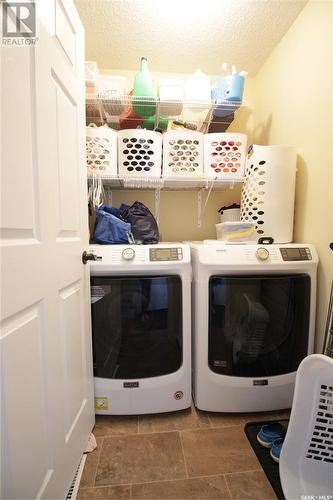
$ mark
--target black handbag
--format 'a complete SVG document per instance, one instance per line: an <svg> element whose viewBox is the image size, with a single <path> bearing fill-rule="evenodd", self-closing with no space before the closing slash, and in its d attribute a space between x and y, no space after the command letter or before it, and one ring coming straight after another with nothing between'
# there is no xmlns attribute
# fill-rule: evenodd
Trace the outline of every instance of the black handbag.
<svg viewBox="0 0 333 500"><path fill-rule="evenodd" d="M131 230L136 244L157 244L159 240L159 229L155 218L148 208L140 202L136 201L130 207L123 205L120 207L122 218L127 222L131 224Z"/></svg>

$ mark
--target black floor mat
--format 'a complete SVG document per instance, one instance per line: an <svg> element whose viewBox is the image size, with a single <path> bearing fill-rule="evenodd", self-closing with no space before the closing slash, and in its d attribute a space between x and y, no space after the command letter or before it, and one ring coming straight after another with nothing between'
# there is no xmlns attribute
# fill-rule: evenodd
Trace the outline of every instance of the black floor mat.
<svg viewBox="0 0 333 500"><path fill-rule="evenodd" d="M276 421L252 422L246 424L244 430L247 437L263 469L273 489L279 500L285 500L280 480L279 469L279 465L271 458L270 453L270 449L262 446L258 443L257 439L257 435L262 425L269 424L276 422L280 423L287 428L289 420L278 420Z"/></svg>

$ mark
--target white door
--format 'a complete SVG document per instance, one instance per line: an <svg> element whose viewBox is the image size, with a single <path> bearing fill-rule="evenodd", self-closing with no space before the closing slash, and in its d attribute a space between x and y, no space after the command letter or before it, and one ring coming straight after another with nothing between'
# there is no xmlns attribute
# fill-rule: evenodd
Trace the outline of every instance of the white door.
<svg viewBox="0 0 333 500"><path fill-rule="evenodd" d="M1 499L53 498L58 500L65 497L85 447L94 422L91 338L89 302L89 268L81 263L81 255L88 243L87 202L84 144L84 33L72 0L36 0L37 40L36 46L1 47L2 62L1 73L1 286L1 424L2 472Z"/></svg>

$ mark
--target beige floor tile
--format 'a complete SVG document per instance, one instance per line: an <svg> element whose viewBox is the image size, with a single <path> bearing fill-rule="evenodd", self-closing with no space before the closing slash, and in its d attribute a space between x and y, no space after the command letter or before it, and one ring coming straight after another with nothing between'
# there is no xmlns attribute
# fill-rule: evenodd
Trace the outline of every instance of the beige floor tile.
<svg viewBox="0 0 333 500"><path fill-rule="evenodd" d="M111 484L123 484L166 480L177 479L186 477L186 473L179 434L176 432L168 432L166 433L159 433L135 435L109 437L104 439L96 476L95 486Z"/></svg>
<svg viewBox="0 0 333 500"><path fill-rule="evenodd" d="M80 500L130 500L130 485L124 485L122 486L111 486L92 488L80 488L78 492L77 499Z"/></svg>
<svg viewBox="0 0 333 500"><path fill-rule="evenodd" d="M233 500L272 500L277 498L270 484L263 471L253 471L251 472L243 472L228 474L225 475L226 480L232 496Z"/></svg>
<svg viewBox="0 0 333 500"><path fill-rule="evenodd" d="M104 438L98 437L96 439L97 444L97 448L92 452L87 454L86 460L80 483L80 488L94 486L94 484L98 462L102 445L103 439Z"/></svg>
<svg viewBox="0 0 333 500"><path fill-rule="evenodd" d="M134 434L138 432L138 416L130 416L96 415L96 422L94 427L93 432L95 436L125 435L130 434Z"/></svg>
<svg viewBox="0 0 333 500"><path fill-rule="evenodd" d="M208 415L212 427L227 427L237 425L244 425L248 422L257 421L275 420L282 419L288 419L290 414L289 409L284 411L265 412L251 413L215 413L209 412Z"/></svg>
<svg viewBox="0 0 333 500"><path fill-rule="evenodd" d="M287 410L282 410L277 412L277 418L282 419L289 419L290 417L291 409L285 409Z"/></svg>
<svg viewBox="0 0 333 500"><path fill-rule="evenodd" d="M176 412L152 415L145 415L139 416L139 432L141 433L158 432L180 430L201 428L210 427L210 423L207 415L197 411L193 405L191 408Z"/></svg>
<svg viewBox="0 0 333 500"><path fill-rule="evenodd" d="M251 413L247 413L243 414L243 416L245 423L255 421L261 422L262 421L277 420L288 419L290 415L290 410L277 410L279 411L265 412Z"/></svg>
<svg viewBox="0 0 333 500"><path fill-rule="evenodd" d="M204 429L189 431L182 431L181 436L188 473L190 477L204 476L221 474L229 472L244 471L259 469L260 465L244 433L243 426L232 426L232 427Z"/></svg>
<svg viewBox="0 0 333 500"><path fill-rule="evenodd" d="M231 499L230 494L225 480L223 476L211 476L213 477L197 478L150 483L132 485L132 500L214 500Z"/></svg>
<svg viewBox="0 0 333 500"><path fill-rule="evenodd" d="M209 412L208 415L212 427L224 427L237 426L245 423L244 422L243 414L231 413L217 413Z"/></svg>

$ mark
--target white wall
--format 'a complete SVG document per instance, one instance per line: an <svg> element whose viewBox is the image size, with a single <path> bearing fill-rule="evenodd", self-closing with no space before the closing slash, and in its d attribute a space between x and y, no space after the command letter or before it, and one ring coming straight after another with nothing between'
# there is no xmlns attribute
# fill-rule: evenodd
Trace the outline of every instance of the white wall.
<svg viewBox="0 0 333 500"><path fill-rule="evenodd" d="M316 348L318 352L322 349L330 287L333 276L333 252L328 248L328 244L333 241L333 62L333 1L312 0L306 6L257 74L253 82L252 107L252 117L242 117L233 126L248 132L252 142L259 144L282 144L295 146L298 151L294 237L294 241L312 243L316 246L320 260L318 275L318 291L316 333Z"/></svg>

